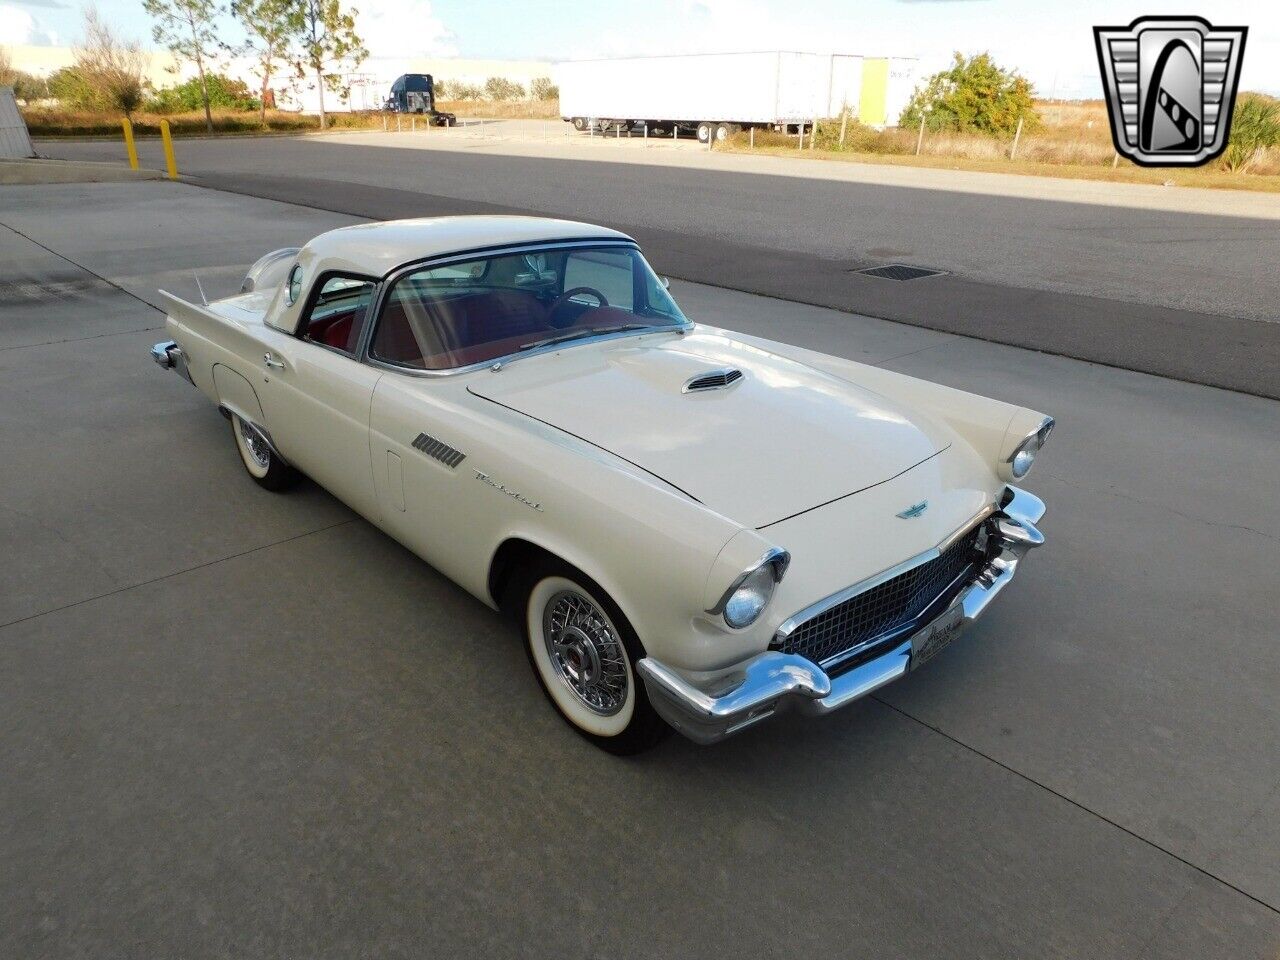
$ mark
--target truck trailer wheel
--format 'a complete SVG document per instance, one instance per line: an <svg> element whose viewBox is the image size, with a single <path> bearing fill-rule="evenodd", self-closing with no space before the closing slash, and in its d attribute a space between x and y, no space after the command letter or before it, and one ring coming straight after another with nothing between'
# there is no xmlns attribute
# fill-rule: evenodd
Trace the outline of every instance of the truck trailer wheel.
<svg viewBox="0 0 1280 960"><path fill-rule="evenodd" d="M728 140L734 135L739 132L741 128L739 125L731 123L718 123L715 128L714 134L717 142L723 142Z"/></svg>
<svg viewBox="0 0 1280 960"><path fill-rule="evenodd" d="M710 121L702 121L697 124L696 131L696 136L699 143L705 144L709 142L714 134L715 124Z"/></svg>
<svg viewBox="0 0 1280 960"><path fill-rule="evenodd" d="M586 119L582 117L572 117L572 124L575 130L579 132L583 132L587 129L588 123Z"/></svg>

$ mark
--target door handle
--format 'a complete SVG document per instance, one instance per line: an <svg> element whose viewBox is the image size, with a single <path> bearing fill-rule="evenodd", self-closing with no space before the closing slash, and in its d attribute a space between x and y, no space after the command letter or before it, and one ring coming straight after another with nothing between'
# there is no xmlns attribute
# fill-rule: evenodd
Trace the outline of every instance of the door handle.
<svg viewBox="0 0 1280 960"><path fill-rule="evenodd" d="M283 360L277 359L272 352L266 352L263 356L264 363L269 367L281 370L285 369L286 365Z"/></svg>

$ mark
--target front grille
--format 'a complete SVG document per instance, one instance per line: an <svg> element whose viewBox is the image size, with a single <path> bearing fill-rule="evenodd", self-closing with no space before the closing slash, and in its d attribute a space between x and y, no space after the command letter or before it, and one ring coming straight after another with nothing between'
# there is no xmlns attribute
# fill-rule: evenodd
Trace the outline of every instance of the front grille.
<svg viewBox="0 0 1280 960"><path fill-rule="evenodd" d="M903 633L938 601L949 598L943 595L953 592L962 575L976 568L983 555L978 546L986 541L980 524L935 557L815 615L797 626L786 636L774 640L773 648L805 657L819 664L824 664L886 637Z"/></svg>

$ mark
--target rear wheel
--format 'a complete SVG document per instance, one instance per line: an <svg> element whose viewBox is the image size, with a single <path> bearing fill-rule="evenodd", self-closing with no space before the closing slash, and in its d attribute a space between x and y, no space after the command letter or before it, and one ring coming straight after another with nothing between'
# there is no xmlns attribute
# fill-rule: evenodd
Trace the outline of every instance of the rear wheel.
<svg viewBox="0 0 1280 960"><path fill-rule="evenodd" d="M585 118L581 117L574 117L572 120L572 124L575 130L581 132L587 130L587 122Z"/></svg>
<svg viewBox="0 0 1280 960"><path fill-rule="evenodd" d="M717 142L723 142L729 139L741 129L737 124L727 123L718 123L715 128L714 134Z"/></svg>
<svg viewBox="0 0 1280 960"><path fill-rule="evenodd" d="M714 131L714 124L710 121L702 121L697 124L696 131L696 136L699 143L708 143L712 138Z"/></svg>
<svg viewBox="0 0 1280 960"><path fill-rule="evenodd" d="M256 483L273 492L281 492L296 484L301 475L292 467L282 461L272 450L264 435L255 427L232 413L231 418L232 432L244 466Z"/></svg>
<svg viewBox="0 0 1280 960"><path fill-rule="evenodd" d="M633 666L644 654L640 641L617 606L596 584L568 565L549 561L539 565L528 577L522 605L526 650L544 693L562 716L578 733L608 752L625 756L647 750L669 736L670 728L655 712Z"/></svg>

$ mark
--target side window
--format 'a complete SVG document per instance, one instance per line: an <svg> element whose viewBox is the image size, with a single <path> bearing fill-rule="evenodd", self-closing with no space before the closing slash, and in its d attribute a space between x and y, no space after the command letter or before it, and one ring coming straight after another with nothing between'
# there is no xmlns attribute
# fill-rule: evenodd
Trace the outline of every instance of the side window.
<svg viewBox="0 0 1280 960"><path fill-rule="evenodd" d="M323 284L311 305L302 327L304 339L354 355L366 320L375 285L372 281L342 276L330 276Z"/></svg>
<svg viewBox="0 0 1280 960"><path fill-rule="evenodd" d="M587 287L602 293L610 306L630 311L634 309L633 270L633 260L630 251L592 250L572 251L566 258L564 269L563 290L567 291L579 287Z"/></svg>

